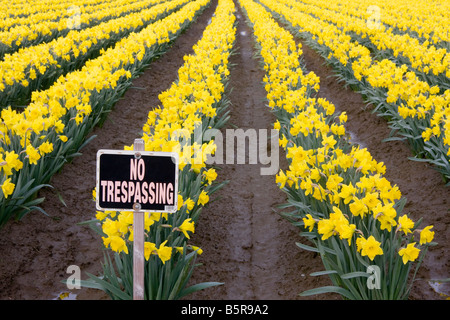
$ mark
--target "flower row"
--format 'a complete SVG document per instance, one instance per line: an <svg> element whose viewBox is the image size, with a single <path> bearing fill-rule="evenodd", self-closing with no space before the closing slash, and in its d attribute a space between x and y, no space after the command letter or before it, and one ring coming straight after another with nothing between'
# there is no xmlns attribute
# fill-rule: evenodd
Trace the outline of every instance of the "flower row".
<svg viewBox="0 0 450 320"><path fill-rule="evenodd" d="M13 19L21 17L26 17L32 15L39 15L43 13L47 14L55 11L58 12L62 12L72 5L76 5L84 7L93 6L107 2L113 1L115 0L75 0L71 1L59 0L48 0L44 1L36 0L14 0L10 1L6 0L0 0L0 17L3 19L8 20L9 18Z"/></svg>
<svg viewBox="0 0 450 320"><path fill-rule="evenodd" d="M377 20L354 16L342 11L338 11L339 3L325 3L315 0L304 0L309 3L295 2L295 10L301 10L325 21L331 22L339 28L345 33L351 35L352 39L366 46L372 51L376 52L377 56L396 58L400 65L402 61L408 65L411 70L417 73L421 80L427 81L432 85L436 85L450 88L450 53L444 48L437 48L431 43L427 41L421 43L420 40L408 34L397 34L392 27L387 27ZM443 82L449 79L448 83Z"/></svg>
<svg viewBox="0 0 450 320"><path fill-rule="evenodd" d="M408 34L419 39L422 42L429 41L440 47L450 40L448 31L449 21L448 15L446 15L450 8L449 2L441 1L436 1L432 2L422 1L394 0L396 1L380 0L371 1L363 0L357 0L349 2L341 1L336 1L332 3L324 3L320 4L333 10L364 19L370 23L379 24L387 28L391 28L397 34ZM301 0L301 2L318 4L316 0Z"/></svg>
<svg viewBox="0 0 450 320"><path fill-rule="evenodd" d="M45 91L34 92L32 102L20 113L10 108L1 111L0 137L1 197L0 226L13 215L20 217L34 209L39 209L36 205L43 199L33 199L37 190L50 180L51 176L61 168L63 164L73 157L83 145L88 134L93 127L103 121L109 111L131 83L130 78L134 77L155 58L166 50L171 41L179 35L208 4L208 0L198 0L187 4L180 10L148 26L138 33L133 33L120 41L113 47L101 52L100 56L87 62L82 68L59 78L57 82Z"/></svg>
<svg viewBox="0 0 450 320"><path fill-rule="evenodd" d="M384 164L376 161L367 150L350 142L345 132L346 113L336 114L334 105L325 99L313 97L319 89L319 79L311 72L306 75L299 61L302 54L301 47L296 45L292 35L276 23L264 7L250 0L240 0L252 25L267 74L264 79L269 103L277 118L274 128L280 131L280 143L285 149L290 168L280 171L275 180L287 194L289 203L282 208L294 207L294 211L281 213L293 223L304 228L305 232L300 233L313 243L314 247L298 244L302 248L320 253L326 270L318 274L328 274L335 285L303 293L308 294L328 291L335 292L352 299L406 298L409 292L407 284L411 262L424 255L429 242L433 239L432 225L420 231L420 245L415 237L417 225L411 218L401 212L405 202L397 186L393 186L383 175L385 171ZM372 264L379 266L382 286L381 290L370 290L365 286L366 268Z"/></svg>
<svg viewBox="0 0 450 320"><path fill-rule="evenodd" d="M144 10L102 23L94 27L81 30L74 30L66 35L50 42L22 49L11 55L7 55L4 60L0 62L0 107L5 107L10 104L17 105L22 105L28 102L33 91L46 89L60 76L81 67L89 59L98 55L101 49L106 49L132 32L138 32L148 25L177 9L188 0L175 0L153 6ZM162 0L151 0L155 4Z"/></svg>
<svg viewBox="0 0 450 320"><path fill-rule="evenodd" d="M401 136L394 138L408 141L415 155L415 159L432 163L438 171L442 173L444 180L450 179L450 88L441 94L439 86L431 86L426 82L420 80L414 72L408 70L406 65L397 66L394 62L389 59L377 60L373 58L369 49L359 43L352 41L351 37L333 24L327 22L300 11L295 2L284 0L260 0L263 4L278 14L281 19L292 26L292 31L307 39L307 43L317 50L336 70L347 83L358 88L363 95L375 106L375 110L389 119L393 133L397 133Z"/></svg>
<svg viewBox="0 0 450 320"><path fill-rule="evenodd" d="M3 58L5 54L11 54L22 48L50 41L56 38L67 35L70 31L92 27L102 22L114 19L136 12L140 11L154 4L154 1L146 1L142 0L131 3L125 0L114 0L116 1L106 3L81 11L82 8L74 5L67 8L65 13L66 17L61 17L62 12L56 12L52 14L55 20L46 20L39 22L25 21L21 24L0 32L0 58ZM157 3L162 1L155 1Z"/></svg>
<svg viewBox="0 0 450 320"><path fill-rule="evenodd" d="M22 6L10 3L6 6L4 1L0 3L0 16L2 20L0 23L0 30L7 31L14 27L21 25L26 25L37 24L44 21L53 21L66 18L74 13L69 9L73 6L79 9L82 14L88 14L95 10L100 10L106 7L111 6L111 2L117 0L77 0L68 2L64 1L53 1L53 3L32 2L28 1L29 6Z"/></svg>
<svg viewBox="0 0 450 320"><path fill-rule="evenodd" d="M146 299L176 299L184 295L187 279L179 286L170 287L171 278L178 278L180 272L185 272L179 266L191 268L195 254L203 252L200 248L187 243L193 233L201 210L209 201L209 196L223 184L213 183L217 176L215 169L206 167L206 160L215 150L214 140L195 140L195 130L205 124L210 128L219 129L228 119L226 110L228 104L224 96L229 73L228 60L235 38L235 26L234 5L232 0L220 0L210 24L206 28L201 39L194 47L194 53L184 57L185 64L178 70L178 78L169 89L159 95L161 106L150 111L143 129L143 138L146 151L179 152L179 185L176 213L148 213L145 217L145 264L146 276L145 291ZM101 231L105 247L110 248L123 263L133 260L131 254L134 238L132 212L97 212L95 222L101 222ZM102 283L98 277L91 277L92 282ZM127 277L126 272L119 272L120 278ZM128 299L132 296L120 295L121 298ZM108 292L107 285L100 288ZM124 291L132 290L125 286ZM117 296L111 292L112 298Z"/></svg>

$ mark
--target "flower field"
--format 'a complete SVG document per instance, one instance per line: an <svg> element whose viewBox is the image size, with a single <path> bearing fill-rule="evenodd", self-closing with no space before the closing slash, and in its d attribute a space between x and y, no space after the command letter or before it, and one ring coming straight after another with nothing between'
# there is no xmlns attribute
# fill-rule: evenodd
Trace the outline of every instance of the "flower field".
<svg viewBox="0 0 450 320"><path fill-rule="evenodd" d="M142 138L147 152L175 152L179 154L177 212L145 214L145 299L261 299L440 300L450 296L448 244L450 165L450 12L447 1L418 1L411 5L406 1L230 0L52 0L45 1L0 1L0 104L1 130L0 285L0 299L133 299L133 211L95 211L95 157L98 149L133 150L133 139ZM251 131L276 129L279 147L276 175L261 175L264 156L258 155L259 164L251 163L251 150L262 150L266 142L260 137L258 147L252 146ZM226 154L227 163L216 161L234 140L227 135L233 129L248 130L248 163L229 163L237 156ZM82 269L81 288L70 289L67 268L72 264Z"/></svg>

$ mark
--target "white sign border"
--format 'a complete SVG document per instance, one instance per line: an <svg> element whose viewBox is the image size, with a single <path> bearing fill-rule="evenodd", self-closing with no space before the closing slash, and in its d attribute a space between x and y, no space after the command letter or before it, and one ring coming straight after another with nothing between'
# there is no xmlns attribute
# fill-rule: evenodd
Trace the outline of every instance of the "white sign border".
<svg viewBox="0 0 450 320"><path fill-rule="evenodd" d="M179 163L179 157L178 153L174 152L167 152L145 151L124 150L102 149L97 150L96 163L96 209L100 211L111 211L124 212L128 211L139 212L150 212L173 213L177 211L178 203L178 185ZM123 155L135 155L138 153L142 156L150 156L171 157L173 162L175 159L175 184L174 188L175 194L174 199L174 203L171 210L155 210L145 209L139 208L139 210L132 209L114 208L104 208L100 207L99 202L98 191L100 187L100 156L104 154Z"/></svg>

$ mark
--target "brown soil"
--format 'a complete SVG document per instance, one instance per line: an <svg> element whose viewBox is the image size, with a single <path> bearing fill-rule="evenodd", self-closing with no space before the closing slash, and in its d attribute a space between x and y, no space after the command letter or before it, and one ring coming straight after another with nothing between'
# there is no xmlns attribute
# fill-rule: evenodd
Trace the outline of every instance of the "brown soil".
<svg viewBox="0 0 450 320"><path fill-rule="evenodd" d="M183 63L183 55L192 52L192 45L198 41L216 6L218 0L213 0L211 5L186 32L175 41L171 49L142 74L115 107L102 128L98 128L92 133L98 136L82 150L83 155L77 158L52 179L53 189L43 190L40 195L47 197L42 207L51 217L32 212L19 222L11 221L0 232L0 300L52 300L68 289L61 281L71 275L65 272L70 265L79 265L84 280L86 272L98 274L103 257L101 239L88 227L76 224L93 218L96 211L91 192L95 184L96 153L98 149L122 149L140 135L149 110L159 104L158 94L167 89L176 78L178 69ZM303 298L298 296L301 291L332 283L325 277L310 277L311 272L323 270L320 257L296 247L295 242L304 242L298 235L298 230L271 210L285 202L285 195L276 187L274 176L260 176L260 165L250 164L220 164L219 179L230 181L201 213L192 243L201 246L205 253L198 259L203 265L195 270L192 282L217 281L225 284L192 294L188 299L247 299L251 300L340 299L338 295L323 295ZM449 216L449 189L444 187L439 175L427 165L408 160L409 150L404 144L397 142L381 143L389 132L386 122L366 110L360 95L344 88L329 77L332 73L312 50L304 49L306 65L321 77L321 95L333 102L339 110L347 111L349 117L347 127L378 161L384 161L387 167L386 177L401 190L408 199L406 210L415 218L424 217L424 224L434 224L438 246L431 248L419 273L420 278L448 278L449 258L447 253ZM237 50L230 60L234 65L229 83L233 90L228 95L232 103L230 124L243 129L271 129L274 118L264 104L265 91L262 85L263 74L256 61L252 59L254 42L240 10L238 10ZM412 299L443 299L424 281L417 281L411 294ZM107 299L102 292L90 289L71 290L77 299ZM284 154L280 152L281 167L285 166ZM66 206L59 201L61 196Z"/></svg>

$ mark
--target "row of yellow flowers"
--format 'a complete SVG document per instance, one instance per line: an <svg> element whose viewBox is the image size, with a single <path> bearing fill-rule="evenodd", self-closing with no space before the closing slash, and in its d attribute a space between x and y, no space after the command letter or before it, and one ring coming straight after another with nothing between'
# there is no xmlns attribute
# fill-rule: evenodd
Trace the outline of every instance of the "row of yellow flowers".
<svg viewBox="0 0 450 320"><path fill-rule="evenodd" d="M174 0L159 4L160 0L150 0L154 5L139 12L130 14L120 18L110 20L93 27L81 30L73 30L66 35L50 42L22 49L11 55L7 55L0 63L0 107L7 107L10 103L14 106L26 104L29 100L33 91L47 89L57 78L82 66L89 59L98 55L101 49L106 49L130 33L139 31L143 28L177 9L188 0Z"/></svg>
<svg viewBox="0 0 450 320"><path fill-rule="evenodd" d="M421 42L426 41L433 43L439 47L450 41L449 26L449 18L447 14L450 8L450 4L446 1L421 1L397 0L393 1L385 0L356 0L351 2L338 1L331 3L327 3L326 6L334 10L375 22L379 22L388 28L392 28L395 33L400 34L407 34L419 38ZM310 3L310 0L302 0L302 2Z"/></svg>
<svg viewBox="0 0 450 320"><path fill-rule="evenodd" d="M44 12L45 14L56 11L57 12L62 12L73 4L87 7L93 5L114 1L115 0L76 0L72 1L56 0L49 0L45 1L37 0L14 0L10 1L6 0L0 0L0 18L7 20L9 18L13 19L21 17L27 17L33 15L39 15Z"/></svg>
<svg viewBox="0 0 450 320"><path fill-rule="evenodd" d="M326 270L314 275L329 275L334 285L304 292L305 295L329 292L336 292L349 299L406 299L411 289L409 279L412 262L423 259L434 233L429 226L419 231L418 224L405 214L400 214L406 201L401 196L400 190L383 177L385 166L374 159L367 150L350 142L345 130L346 114L336 112L334 105L325 99L314 97L319 87L319 79L311 72L306 75L299 61L302 54L301 47L296 45L292 35L277 24L263 6L251 0L240 0L252 25L266 72L265 81L269 104L278 119L273 127L280 131L280 144L285 148L290 167L277 173L276 182L288 195L288 204L280 207L295 209L281 214L305 231L301 233L313 243L314 247L297 243L302 248L320 253ZM371 269L378 270L380 288L370 288L365 284Z"/></svg>
<svg viewBox="0 0 450 320"><path fill-rule="evenodd" d="M3 18L0 22L0 30L7 31L14 27L21 25L30 25L37 24L44 21L53 21L66 18L70 16L74 13L71 8L75 7L79 10L81 14L89 14L96 10L101 10L111 5L111 3L117 0L76 0L71 2L63 1L55 1L43 3L40 1L28 1L22 5L13 3L9 1L0 1L0 18Z"/></svg>
<svg viewBox="0 0 450 320"><path fill-rule="evenodd" d="M207 0L189 2L180 10L148 26L138 33L132 33L114 46L102 52L100 56L87 62L82 68L59 78L57 82L45 91L35 92L32 96L32 101L21 113L9 108L2 110L0 128L0 164L1 170L0 183L2 191L0 195L0 225L4 224L14 214L19 218L34 209L40 209L36 206L43 199L33 199L37 190L50 180L51 176L61 168L63 164L78 154L78 150L82 147L88 134L93 127L103 121L109 111L131 83L131 78L137 76L151 61L164 52L172 40L180 34L206 6Z"/></svg>
<svg viewBox="0 0 450 320"><path fill-rule="evenodd" d="M397 66L393 61L386 59L379 61L372 58L370 50L359 43L352 41L351 37L332 24L310 15L301 11L296 2L292 2L285 0L260 0L266 6L278 14L284 22L291 25L293 31L306 39L307 43L316 49L336 70L347 83L358 88L365 97L375 106L375 110L389 119L393 133L401 135L393 139L402 139L408 141L415 155L413 159L432 163L438 171L442 173L444 180L450 179L450 89L445 90L443 94L438 86L431 86L426 82L420 80L414 72L408 70L406 65Z"/></svg>
<svg viewBox="0 0 450 320"><path fill-rule="evenodd" d="M159 95L161 106L150 111L143 129L143 137L146 151L157 151L178 152L180 161L179 171L178 210L174 213L150 213L145 215L145 270L146 274L145 299L177 299L195 290L218 284L214 282L199 284L185 290L189 277L184 276L188 272L192 272L196 255L202 253L201 249L187 242L195 231L195 225L202 208L208 203L212 193L224 184L213 183L218 175L214 168L207 168L205 162L215 149L214 140L209 140L202 136L196 137L195 131L203 127L218 129L224 125L228 118L226 110L228 103L224 95L229 73L228 60L235 38L235 7L232 0L220 0L210 24L206 28L201 39L194 47L194 53L184 57L185 64L178 70L178 78L169 89ZM83 285L104 290L114 299L132 299L132 284L123 280L130 278L130 270L123 267L132 263L133 229L133 213L128 211L114 212L97 212L96 219L92 222L101 224L101 232L105 247L110 248L115 253L115 263L106 260L102 277L93 277ZM116 270L119 281L111 270ZM116 286L120 282L124 285Z"/></svg>
<svg viewBox="0 0 450 320"><path fill-rule="evenodd" d="M47 42L59 37L67 35L71 30L78 29L82 29L94 26L102 22L117 18L131 13L140 11L152 5L155 1L141 0L137 2L132 2L124 0L115 0L98 6L94 6L82 11L81 7L74 5L67 8L65 15L61 12L52 12L49 16L57 19L46 20L39 22L33 22L31 17L30 21L22 21L22 23L9 29L0 32L0 58L3 58L5 54L10 54L15 52L20 48L28 47L43 42ZM41 16L46 16L45 12L38 15Z"/></svg>
<svg viewBox="0 0 450 320"><path fill-rule="evenodd" d="M378 20L385 25L394 28L395 32L400 33L408 33L415 37L417 37L424 41L428 40L438 46L447 44L447 49L450 49L447 42L450 42L449 23L449 18L447 13L450 9L450 3L447 1L421 1L397 0L393 1L385 0L357 0L349 2L339 1L334 2L339 10L350 14L368 19Z"/></svg>

